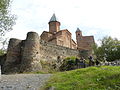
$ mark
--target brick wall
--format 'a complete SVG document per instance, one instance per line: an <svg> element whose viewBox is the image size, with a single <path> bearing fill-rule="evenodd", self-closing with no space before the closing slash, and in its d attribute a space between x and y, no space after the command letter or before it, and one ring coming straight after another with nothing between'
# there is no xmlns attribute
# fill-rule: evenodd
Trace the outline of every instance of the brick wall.
<svg viewBox="0 0 120 90"><path fill-rule="evenodd" d="M58 32L60 29L60 22L53 21L49 23L49 32L54 33L54 32Z"/></svg>

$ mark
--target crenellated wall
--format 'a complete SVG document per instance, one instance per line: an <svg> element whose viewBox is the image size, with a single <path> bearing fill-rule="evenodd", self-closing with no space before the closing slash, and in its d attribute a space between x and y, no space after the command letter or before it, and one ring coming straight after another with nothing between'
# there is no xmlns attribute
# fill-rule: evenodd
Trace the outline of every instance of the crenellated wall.
<svg viewBox="0 0 120 90"><path fill-rule="evenodd" d="M79 50L75 49L71 49L66 47L61 46L50 43L40 40L40 39L39 35L35 32L28 32L27 36L25 40L11 39L10 39L8 47L6 61L3 67L4 68L3 72L6 73L13 73L18 72L16 73L22 72L26 72L37 71L42 70L42 67L40 61L42 60L46 61L50 62L48 61L53 61L57 60L57 59L59 56L63 58L64 60L64 58L73 56L80 57L80 53Z"/></svg>

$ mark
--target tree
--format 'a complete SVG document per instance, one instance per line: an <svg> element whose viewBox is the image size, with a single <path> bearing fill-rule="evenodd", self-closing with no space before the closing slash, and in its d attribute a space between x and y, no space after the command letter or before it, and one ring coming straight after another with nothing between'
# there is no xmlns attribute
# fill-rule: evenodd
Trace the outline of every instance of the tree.
<svg viewBox="0 0 120 90"><path fill-rule="evenodd" d="M118 39L114 38L113 38L109 36L110 37L104 37L101 41L100 39L101 45L100 46L96 45L93 47L95 55L96 55L97 59L102 60L113 61L117 59L120 59L120 41Z"/></svg>
<svg viewBox="0 0 120 90"><path fill-rule="evenodd" d="M11 27L15 24L15 18L16 20L15 15L10 14L10 6L11 0L0 0L0 44L4 45L6 40L4 38L4 34L5 36L6 32L10 31L14 28ZM1 47L0 46L0 48L1 48ZM3 47L2 48L3 50Z"/></svg>

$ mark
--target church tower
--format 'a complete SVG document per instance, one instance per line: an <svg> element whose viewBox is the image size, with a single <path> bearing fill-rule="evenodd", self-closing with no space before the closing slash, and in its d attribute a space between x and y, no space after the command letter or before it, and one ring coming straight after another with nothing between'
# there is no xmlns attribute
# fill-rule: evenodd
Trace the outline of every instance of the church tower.
<svg viewBox="0 0 120 90"><path fill-rule="evenodd" d="M80 47L80 45L82 38L82 32L78 27L76 31L76 36L77 46Z"/></svg>
<svg viewBox="0 0 120 90"><path fill-rule="evenodd" d="M54 33L58 32L60 29L60 23L57 19L55 15L54 13L50 20L48 24L49 24L49 32Z"/></svg>

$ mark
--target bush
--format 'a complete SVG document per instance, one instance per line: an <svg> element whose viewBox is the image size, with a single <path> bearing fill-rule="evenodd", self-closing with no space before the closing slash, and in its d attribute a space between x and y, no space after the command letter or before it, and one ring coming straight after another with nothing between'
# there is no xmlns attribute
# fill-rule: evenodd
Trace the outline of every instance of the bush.
<svg viewBox="0 0 120 90"><path fill-rule="evenodd" d="M49 61L40 60L42 61L40 62L42 66L43 69L39 72L48 73L52 73L56 72L55 66L55 62L51 62L53 61L49 62L51 61L47 62Z"/></svg>
<svg viewBox="0 0 120 90"><path fill-rule="evenodd" d="M76 61L76 57L72 56L73 57L68 57L63 60L63 63L60 67L60 71L66 71L75 69L76 64L75 59Z"/></svg>
<svg viewBox="0 0 120 90"><path fill-rule="evenodd" d="M5 53L3 50L0 50L0 56L3 56Z"/></svg>

